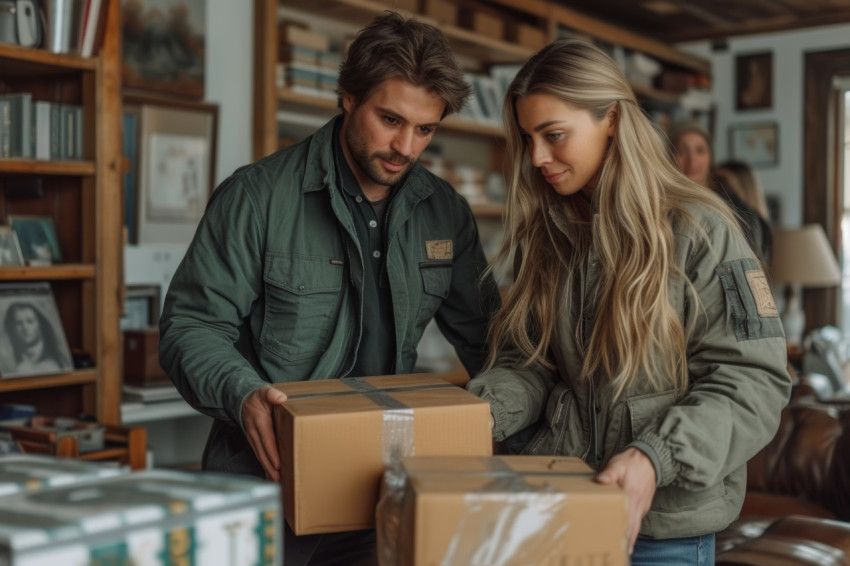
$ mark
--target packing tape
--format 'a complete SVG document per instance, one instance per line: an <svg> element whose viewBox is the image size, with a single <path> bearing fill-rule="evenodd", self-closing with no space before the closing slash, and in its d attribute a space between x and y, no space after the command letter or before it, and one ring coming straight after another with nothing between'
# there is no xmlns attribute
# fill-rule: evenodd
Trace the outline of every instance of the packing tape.
<svg viewBox="0 0 850 566"><path fill-rule="evenodd" d="M351 395L356 394L365 396L378 406L383 409L381 447L382 445L382 460L386 468L391 468L403 457L415 455L414 436L414 410L391 395L398 392L453 388L457 387L448 383L437 383L397 387L377 387L360 378L343 378L338 380L351 388L347 391L300 394L290 395L289 399L299 399Z"/></svg>
<svg viewBox="0 0 850 566"><path fill-rule="evenodd" d="M382 566L404 564L400 548L400 534L406 484L410 476L444 476L453 477L485 476L493 478L490 482L464 496L464 508L446 553L439 565L444 566L467 566L471 564L486 564L490 566L505 566L513 564L537 564L543 559L539 554L552 546L548 542L562 536L570 526L556 521L567 501L567 495L544 481L537 485L530 484L526 478L535 477L594 476L589 472L560 472L555 470L515 471L502 457L480 457L484 467L479 470L451 471L419 471L408 474L399 463L387 470L385 480L388 491L379 503L379 562Z"/></svg>

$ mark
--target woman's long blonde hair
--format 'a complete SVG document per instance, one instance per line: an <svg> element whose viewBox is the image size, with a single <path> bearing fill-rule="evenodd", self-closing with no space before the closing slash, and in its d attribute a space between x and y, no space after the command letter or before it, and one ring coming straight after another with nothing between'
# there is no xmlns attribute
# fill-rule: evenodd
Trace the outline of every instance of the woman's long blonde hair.
<svg viewBox="0 0 850 566"><path fill-rule="evenodd" d="M722 212L734 226L734 219L720 199L701 186L687 179L674 164L668 142L641 110L626 78L611 58L597 48L582 41L562 40L549 45L527 62L510 85L502 110L507 136L507 176L506 235L495 265L506 266L515 250L520 256L513 283L491 325L489 367L493 366L500 351L506 348L520 350L526 365L541 364L552 367L547 355L560 309L568 308L562 293L568 292L592 249L599 263L600 280L596 291L596 317L584 354L582 380L601 373L609 378L618 396L643 371L656 389L686 387L688 379L685 355L685 330L668 297L668 279L683 276L675 265L670 212L678 209L689 219L683 204L697 202ZM598 121L613 109L616 126L591 196L582 191L571 196L559 196L531 163L518 125L515 100L532 93L548 94L588 112ZM566 221L556 225L550 213L555 208Z"/></svg>

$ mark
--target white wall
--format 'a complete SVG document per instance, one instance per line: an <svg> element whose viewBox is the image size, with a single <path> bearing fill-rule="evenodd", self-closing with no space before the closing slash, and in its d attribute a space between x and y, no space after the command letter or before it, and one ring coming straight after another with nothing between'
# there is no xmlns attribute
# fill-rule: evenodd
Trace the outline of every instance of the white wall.
<svg viewBox="0 0 850 566"><path fill-rule="evenodd" d="M205 97L207 101L219 104L218 145L216 168L216 184L222 181L238 167L251 161L253 85L253 2L245 0L206 0L206 38Z"/></svg>
<svg viewBox="0 0 850 566"><path fill-rule="evenodd" d="M733 124L764 122L777 122L779 126L779 165L756 169L766 193L780 195L782 203L781 225L796 226L802 224L803 186L805 75L805 53L850 48L850 25L845 24L795 31L729 38L727 51L714 53L708 41L683 44L678 47L712 61L712 89L715 96L716 114L714 131L716 160L720 161L729 157L728 140L729 126ZM735 110L735 59L737 55L768 51L773 52L773 108L768 110L752 110L741 112Z"/></svg>

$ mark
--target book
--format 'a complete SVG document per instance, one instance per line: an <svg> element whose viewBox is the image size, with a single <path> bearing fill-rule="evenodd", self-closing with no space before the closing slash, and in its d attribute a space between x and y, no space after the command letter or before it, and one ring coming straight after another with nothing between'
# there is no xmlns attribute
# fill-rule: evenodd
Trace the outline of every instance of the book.
<svg viewBox="0 0 850 566"><path fill-rule="evenodd" d="M32 124L32 93L13 93L11 94L0 95L0 100L8 101L8 112L0 117L0 121L8 131L8 150L5 146L6 140L2 142L4 146L0 155L8 157L15 157L28 158L32 157L32 142L31 138Z"/></svg>
<svg viewBox="0 0 850 566"><path fill-rule="evenodd" d="M51 157L50 147L51 149L51 107L53 103L46 101L35 101L34 106L33 118L34 150L34 158L42 160L49 160Z"/></svg>
<svg viewBox="0 0 850 566"><path fill-rule="evenodd" d="M101 35L101 30L104 18L102 12L102 0L87 0L86 5L85 12L82 23L82 37L80 49L80 55L83 57L92 57L95 53L96 49L99 45L98 37Z"/></svg>

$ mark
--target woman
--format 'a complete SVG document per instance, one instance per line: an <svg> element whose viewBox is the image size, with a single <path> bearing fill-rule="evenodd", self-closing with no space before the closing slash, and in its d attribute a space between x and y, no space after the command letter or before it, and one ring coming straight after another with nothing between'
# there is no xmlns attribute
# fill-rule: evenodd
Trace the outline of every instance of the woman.
<svg viewBox="0 0 850 566"><path fill-rule="evenodd" d="M740 195L724 181L725 177L719 177L714 167L712 147L712 139L708 131L695 121L677 122L672 128L670 138L674 148L677 163L686 176L701 185L717 192L733 210L740 227L754 251L765 264L769 263L772 247L772 232L766 216Z"/></svg>
<svg viewBox="0 0 850 566"><path fill-rule="evenodd" d="M766 198L758 177L752 167L748 163L737 160L728 160L719 164L713 173L719 184L725 187L758 213L766 222L770 223L770 216Z"/></svg>
<svg viewBox="0 0 850 566"><path fill-rule="evenodd" d="M599 482L620 485L630 497L628 540L633 564L713 564L713 533L727 526L738 514L744 497L746 462L773 437L790 390L783 330L761 268L741 235L730 212L718 196L686 178L674 164L664 139L643 114L622 72L604 52L581 41L555 41L527 62L509 87L502 112L507 131L509 164L505 239L499 257L503 266L515 250L515 281L491 325L489 367L468 384L468 389L491 403L494 437L498 442L540 421L523 453L580 456L598 471Z"/></svg>

